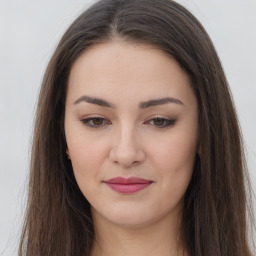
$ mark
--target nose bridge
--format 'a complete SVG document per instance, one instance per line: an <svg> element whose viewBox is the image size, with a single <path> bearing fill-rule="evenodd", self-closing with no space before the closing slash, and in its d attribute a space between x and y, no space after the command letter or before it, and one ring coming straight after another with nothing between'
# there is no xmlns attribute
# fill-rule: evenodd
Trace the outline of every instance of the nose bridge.
<svg viewBox="0 0 256 256"><path fill-rule="evenodd" d="M117 141L119 142L120 146L129 147L134 147L136 143L136 130L134 126L126 123L127 124L120 125L120 127L117 136Z"/></svg>
<svg viewBox="0 0 256 256"><path fill-rule="evenodd" d="M131 157L137 151L138 147L137 142L138 144L137 138L136 131L135 127L130 124L124 124L119 126L117 133L115 137L115 146L114 146L117 153L121 155L123 154L123 157L127 157L129 156Z"/></svg>
<svg viewBox="0 0 256 256"><path fill-rule="evenodd" d="M144 151L139 139L138 133L136 127L130 123L122 123L124 124L120 124L117 128L114 133L113 144L110 154L110 157L112 161L119 164L123 166L132 166L139 163L143 161L145 157Z"/></svg>

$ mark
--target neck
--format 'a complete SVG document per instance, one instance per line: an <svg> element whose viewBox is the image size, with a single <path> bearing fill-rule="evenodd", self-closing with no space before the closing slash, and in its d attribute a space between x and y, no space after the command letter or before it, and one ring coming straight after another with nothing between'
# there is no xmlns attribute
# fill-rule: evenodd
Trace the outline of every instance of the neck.
<svg viewBox="0 0 256 256"><path fill-rule="evenodd" d="M162 219L161 221L148 225L137 227L127 227L121 226L101 220L101 218L94 218L95 240L91 256L132 256L151 256L155 255L168 256L186 256L188 255L181 244L180 233L180 221L178 218L169 220Z"/></svg>

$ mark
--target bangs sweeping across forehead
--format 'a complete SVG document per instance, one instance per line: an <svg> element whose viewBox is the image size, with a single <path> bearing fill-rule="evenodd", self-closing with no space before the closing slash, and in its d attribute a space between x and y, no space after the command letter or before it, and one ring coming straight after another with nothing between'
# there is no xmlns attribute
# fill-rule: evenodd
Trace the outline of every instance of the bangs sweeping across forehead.
<svg viewBox="0 0 256 256"><path fill-rule="evenodd" d="M134 44L144 44L151 45L173 57L188 74L199 105L200 153L196 158L193 176L186 194L183 216L182 241L187 248L191 256L227 256L251 256L248 246L246 222L246 201L245 180L248 185L247 174L238 122L225 76L212 42L203 27L192 14L176 2L167 0L102 0L97 2L77 18L62 37L48 65L42 84L37 110L33 142L27 214L20 246L19 255L89 255L94 237L94 233L89 204L80 191L75 180L71 164L65 155L66 145L64 130L64 117L67 82L70 70L76 59L92 45L118 40Z"/></svg>

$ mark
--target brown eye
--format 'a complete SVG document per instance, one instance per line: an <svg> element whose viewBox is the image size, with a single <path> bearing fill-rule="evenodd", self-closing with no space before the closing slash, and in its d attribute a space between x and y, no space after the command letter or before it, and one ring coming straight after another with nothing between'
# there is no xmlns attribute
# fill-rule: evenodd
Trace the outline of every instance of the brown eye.
<svg viewBox="0 0 256 256"><path fill-rule="evenodd" d="M146 123L151 124L155 127L158 128L164 128L174 125L176 121L175 119L169 119L158 117L156 118L154 118L150 120Z"/></svg>
<svg viewBox="0 0 256 256"><path fill-rule="evenodd" d="M103 119L101 118L95 118L91 120L93 124L94 125L99 126L97 125L102 125L103 121Z"/></svg>
<svg viewBox="0 0 256 256"><path fill-rule="evenodd" d="M163 126L164 125L166 120L162 118L155 118L157 119L153 119L153 121L154 125L159 126Z"/></svg>
<svg viewBox="0 0 256 256"><path fill-rule="evenodd" d="M89 127L96 128L102 127L103 126L107 124L110 124L111 122L104 118L98 117L92 117L90 118L89 118L81 120L83 124Z"/></svg>

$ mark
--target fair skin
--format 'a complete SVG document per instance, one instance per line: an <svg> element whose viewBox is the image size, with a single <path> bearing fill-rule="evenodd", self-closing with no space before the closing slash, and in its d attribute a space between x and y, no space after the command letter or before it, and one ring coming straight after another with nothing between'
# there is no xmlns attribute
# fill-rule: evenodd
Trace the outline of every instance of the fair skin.
<svg viewBox="0 0 256 256"><path fill-rule="evenodd" d="M65 130L67 142L67 153L71 160L76 180L80 189L91 205L96 241L93 246L92 256L139 256L150 255L174 256L185 255L179 246L178 237L182 214L183 198L191 178L193 166L198 144L198 115L196 98L190 85L188 77L175 60L161 51L151 46L130 44L119 40L101 44L95 45L84 52L76 61L72 67L68 82L65 115ZM124 178L135 177L150 181L145 188L136 191L125 193L113 189L107 184L108 180L120 176ZM91 98L96 98L104 101L98 101Z"/></svg>

